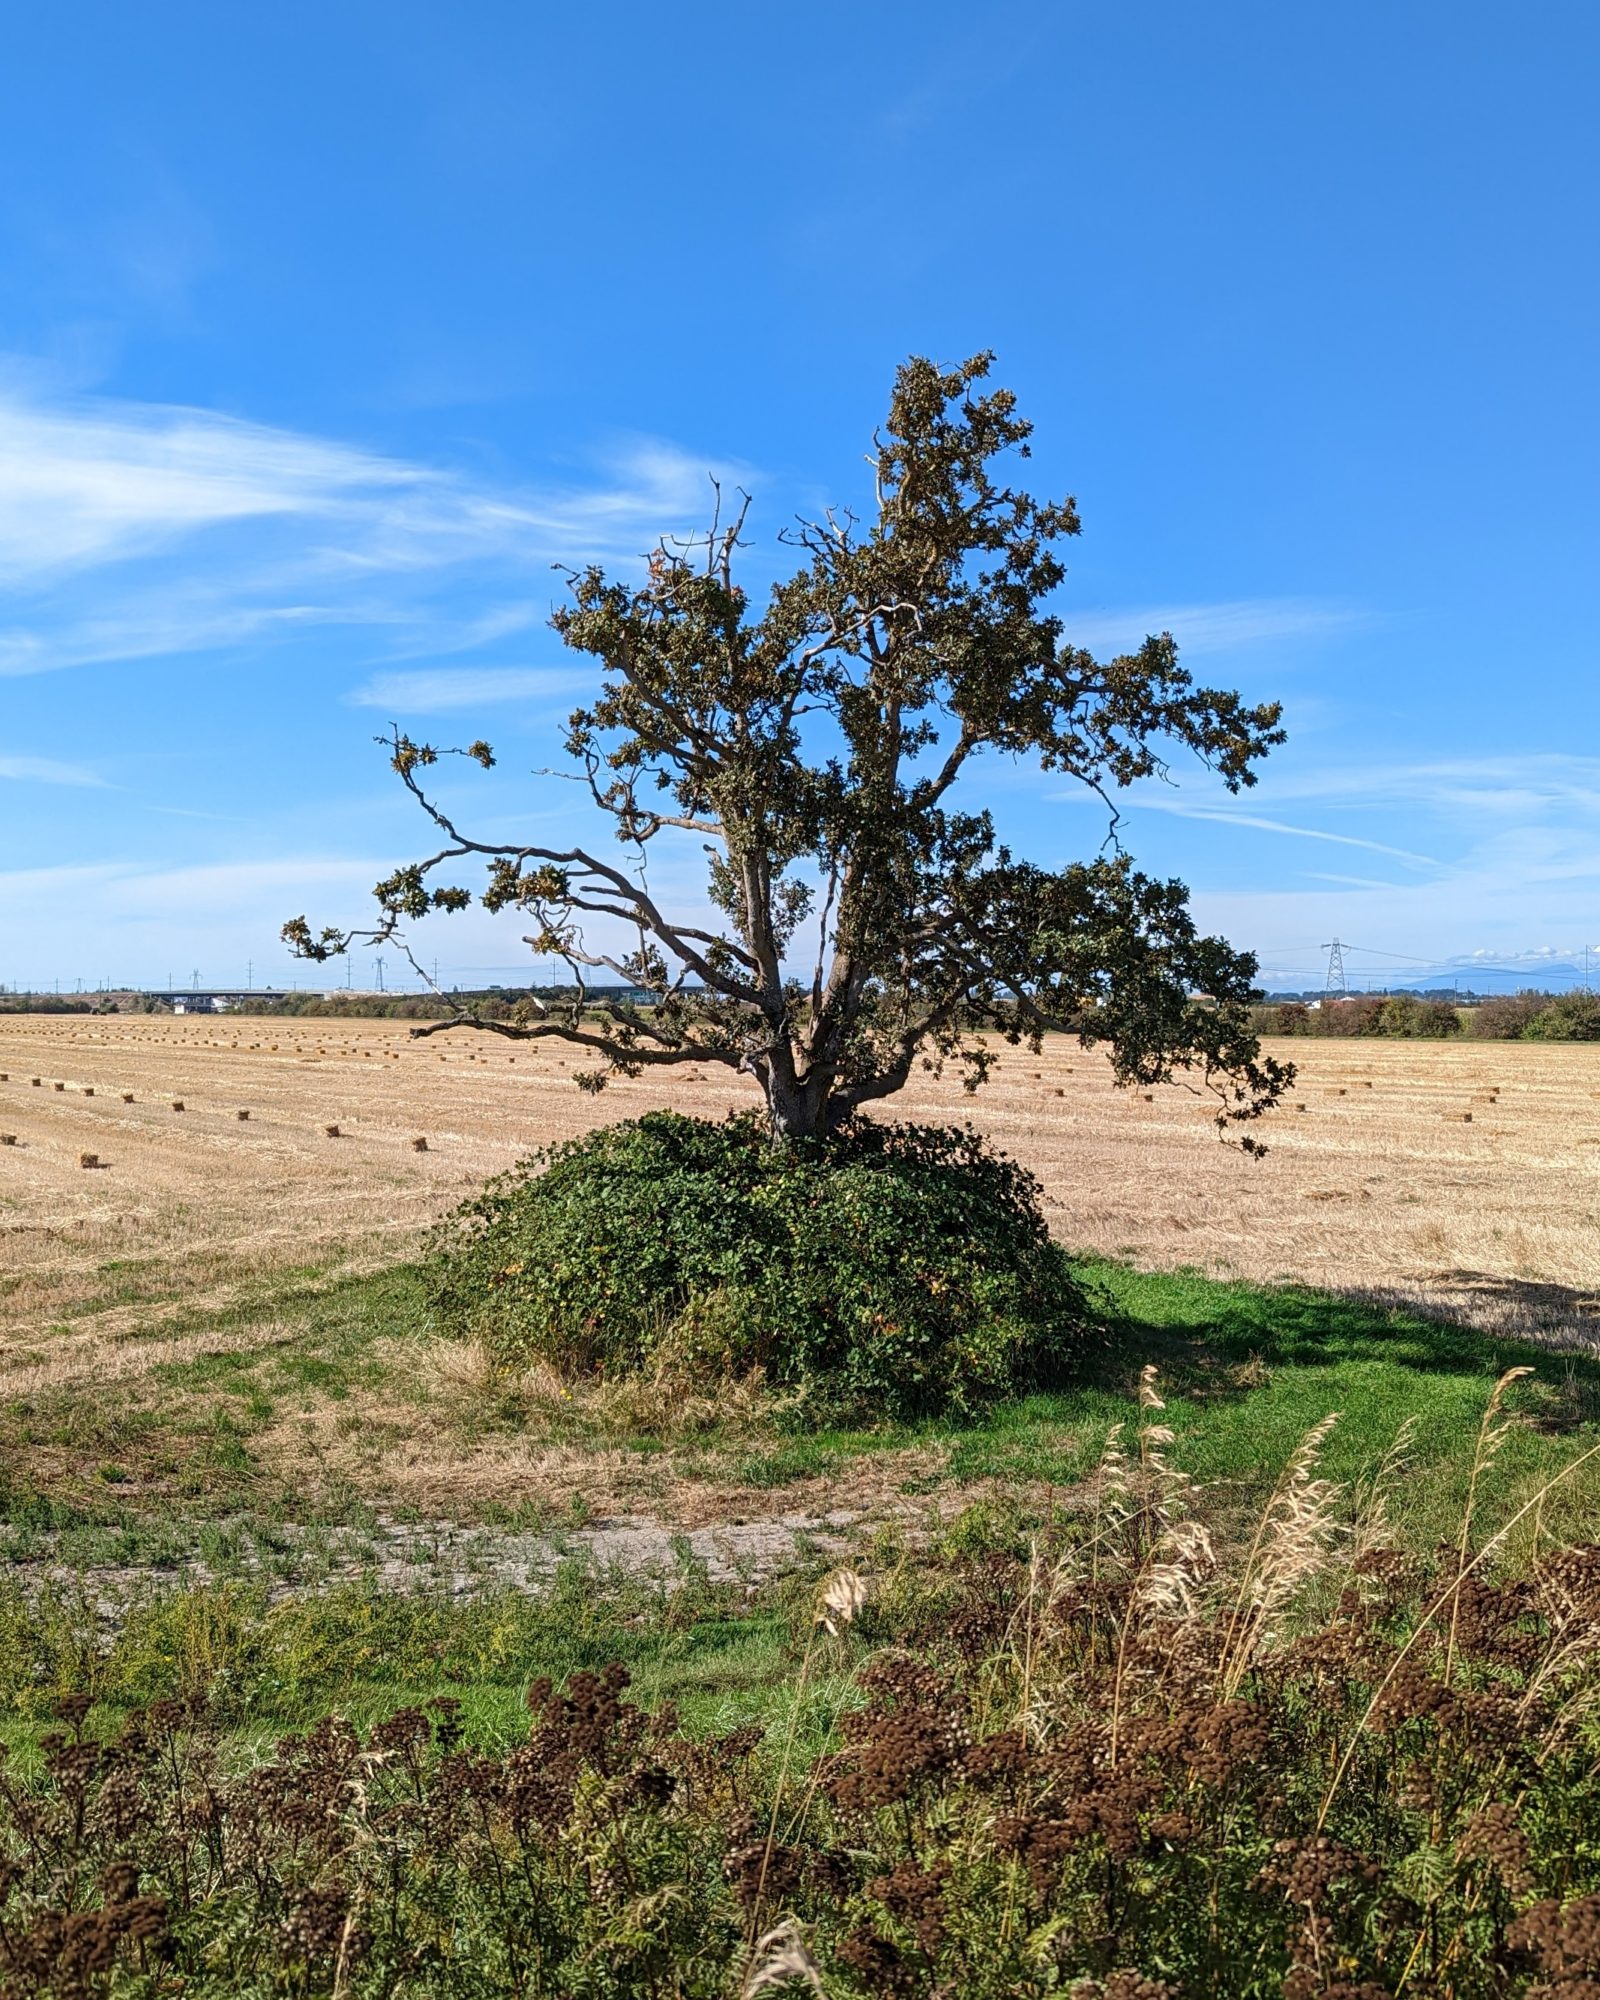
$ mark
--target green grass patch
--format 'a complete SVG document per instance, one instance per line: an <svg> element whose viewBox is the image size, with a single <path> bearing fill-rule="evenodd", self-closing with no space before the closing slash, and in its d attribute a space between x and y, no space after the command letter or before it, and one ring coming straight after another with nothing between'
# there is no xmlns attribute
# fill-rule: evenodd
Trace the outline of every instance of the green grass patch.
<svg viewBox="0 0 1600 2000"><path fill-rule="evenodd" d="M703 1399L692 1429L678 1423L670 1396L651 1413L575 1384L571 1398L538 1400L511 1383L447 1396L420 1361L433 1338L423 1272L415 1265L331 1281L311 1269L249 1302L163 1324L191 1341L190 1355L117 1383L58 1386L0 1407L0 1515L16 1532L208 1519L240 1511L305 1520L347 1518L353 1491L310 1491L271 1461L266 1434L287 1416L330 1409L359 1436L378 1400L386 1436L413 1423L419 1436L452 1438L465 1455L491 1430L577 1449L578 1483L559 1496L562 1518L583 1517L582 1455L589 1447L633 1468L645 1496L666 1480L742 1486L775 1496L801 1483L870 1474L870 1462L904 1454L905 1467L885 1466L877 1487L886 1502L982 1485L1067 1493L1093 1470L1112 1425L1127 1418L1140 1366L1156 1364L1178 1461L1227 1509L1260 1494L1307 1430L1332 1410L1341 1413L1323 1460L1329 1477L1352 1482L1373 1466L1408 1418L1415 1427L1407 1521L1419 1545L1447 1528L1463 1491L1480 1414L1494 1380L1512 1364L1537 1371L1511 1398L1520 1419L1496 1466L1496 1489L1510 1500L1600 1438L1600 1361L1527 1346L1448 1323L1323 1292L1212 1279L1196 1272L1146 1273L1101 1260L1084 1264L1111 1329L1072 1387L1006 1400L978 1416L801 1429L780 1401L719 1414L715 1395ZM1600 1503L1600 1475L1585 1469L1554 1496L1555 1520L1579 1533L1583 1512ZM470 1510L483 1519L521 1518L522 1497L481 1496ZM394 1504L370 1484L357 1495L362 1507ZM545 1495L527 1501L528 1519L556 1505Z"/></svg>
<svg viewBox="0 0 1600 2000"><path fill-rule="evenodd" d="M745 1460L747 1476L779 1468L841 1465L860 1455L935 1445L945 1454L941 1484L1072 1487L1094 1470L1112 1425L1129 1420L1139 1368L1155 1363L1177 1460L1194 1478L1242 1506L1263 1493L1307 1431L1331 1411L1340 1415L1321 1461L1327 1476L1350 1483L1371 1470L1409 1418L1415 1429L1406 1526L1419 1547L1449 1528L1463 1498L1481 1416L1496 1379L1511 1366L1531 1366L1536 1374L1512 1393L1510 1405L1521 1417L1498 1458L1494 1487L1509 1504L1600 1440L1600 1360L1498 1339L1465 1327L1311 1290L1219 1281L1196 1272L1141 1273L1108 1261L1087 1267L1109 1308L1112 1336L1073 1389L1015 1399L969 1424L895 1425L871 1432L822 1434ZM1577 1531L1600 1499L1600 1463L1558 1488L1551 1518Z"/></svg>
<svg viewBox="0 0 1600 2000"><path fill-rule="evenodd" d="M563 1563L537 1592L493 1585L470 1599L382 1587L376 1575L277 1601L248 1581L150 1589L130 1603L109 1635L101 1608L82 1587L59 1585L25 1592L14 1578L0 1586L0 1738L25 1747L36 1738L60 1695L76 1692L92 1695L105 1732L123 1715L154 1701L201 1697L234 1732L265 1739L334 1709L363 1724L441 1695L458 1699L478 1741L504 1740L518 1731L527 1685L620 1661L650 1702L673 1701L696 1734L788 1715L812 1587L804 1580L774 1583L753 1599L742 1585L715 1585L692 1563L666 1579L602 1575L574 1561ZM823 1687L811 1691L820 1715L838 1701Z"/></svg>

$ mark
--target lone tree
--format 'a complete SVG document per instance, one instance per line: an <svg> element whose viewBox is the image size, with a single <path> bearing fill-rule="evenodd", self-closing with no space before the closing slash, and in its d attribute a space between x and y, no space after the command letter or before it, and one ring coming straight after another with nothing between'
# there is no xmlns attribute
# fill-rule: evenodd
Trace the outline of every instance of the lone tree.
<svg viewBox="0 0 1600 2000"><path fill-rule="evenodd" d="M918 357L902 366L871 457L877 504L869 522L838 512L785 533L801 564L756 616L734 576L748 502L692 543L661 542L638 588L591 568L569 574L570 600L551 621L567 645L599 662L597 696L570 718L566 747L594 805L612 824L623 854L473 839L428 791L424 775L446 753L493 765L487 743L447 753L395 730L384 741L396 772L444 837L437 851L378 884L375 928L314 934L303 917L283 929L298 954L323 960L360 941L404 943L403 925L430 912L466 909L473 893L450 878L461 862L485 863L484 908L523 912L533 953L566 961L576 997L559 1003L523 1000L511 1019L485 1021L466 1009L415 1034L462 1026L580 1045L600 1060L579 1084L685 1063L719 1062L759 1080L777 1138L815 1137L905 1085L915 1065L958 1064L974 1090L993 1062L992 1036L1038 1049L1047 1030L1107 1044L1119 1082L1149 1084L1187 1074L1217 1095L1219 1125L1256 1118L1279 1098L1291 1073L1261 1054L1247 1016L1255 959L1195 930L1183 884L1141 875L1118 849L1054 870L1016 858L957 785L981 751L1029 759L1102 795L1166 771L1163 749L1184 745L1236 791L1281 736L1279 707L1192 684L1169 634L1104 663L1069 642L1049 601L1066 574L1059 549L1080 528L1074 501L1042 502L1005 482L1004 458L1027 456L1030 431L1008 390L985 390L988 354L947 372ZM703 843L711 918L693 922L665 910L649 886L648 860L662 836ZM596 971L648 995L643 1002L589 989Z"/></svg>

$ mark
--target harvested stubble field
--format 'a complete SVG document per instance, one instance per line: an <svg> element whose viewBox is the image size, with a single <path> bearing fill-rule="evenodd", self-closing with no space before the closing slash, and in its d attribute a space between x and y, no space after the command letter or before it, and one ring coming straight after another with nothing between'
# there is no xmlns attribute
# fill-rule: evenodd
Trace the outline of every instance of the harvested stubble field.
<svg viewBox="0 0 1600 2000"><path fill-rule="evenodd" d="M1536 1359L1523 1433L1500 1469L1516 1492L1600 1434L1600 1361L1594 1359L1600 1248L1593 1221L1600 1157L1600 1050L1579 1047L1285 1044L1302 1076L1260 1162L1219 1144L1207 1100L1181 1088L1117 1092L1103 1057L1062 1041L1040 1057L1005 1049L990 1087L970 1100L952 1079L919 1078L894 1113L930 1123L968 1118L1039 1173L1059 1238L1102 1259L1090 1272L1125 1320L1120 1343L1069 1390L1010 1403L981 1421L798 1432L753 1384L559 1383L538 1370L509 1380L435 1334L414 1252L432 1221L533 1146L665 1102L707 1113L752 1102L753 1090L715 1068L613 1086L597 1103L570 1082L581 1055L460 1032L414 1042L403 1023L240 1018L1 1018L0 1268L0 1522L32 1563L70 1562L121 1590L167 1564L224 1574L266 1558L300 1578L314 1537L349 1524L423 1579L455 1576L460 1524L587 1542L592 1530L639 1531L664 1551L682 1531L763 1528L778 1554L848 1524L851 1537L992 1504L1042 1506L1085 1481L1144 1361L1158 1362L1188 1459L1226 1512L1333 1409L1345 1412L1328 1453L1333 1477L1359 1481L1412 1417L1428 1473L1413 1495L1419 1534L1456 1506L1482 1401L1503 1367ZM1576 1521L1600 1507L1600 1466L1562 1499ZM505 1582L528 1551L510 1542L472 1557ZM1540 1356L1500 1343L1518 1335L1567 1351Z"/></svg>
<svg viewBox="0 0 1600 2000"><path fill-rule="evenodd" d="M484 1178L538 1145L663 1102L709 1115L753 1102L753 1090L716 1067L612 1085L598 1102L571 1084L577 1053L462 1032L414 1041L404 1024L240 1018L0 1018L0 1171L0 1336L13 1353L48 1329L111 1341L177 1301L223 1303L241 1287L287 1270L365 1268L406 1255L427 1225ZM1068 1244L1151 1267L1308 1284L1441 1311L1489 1330L1593 1348L1600 1305L1600 1049L1577 1045L1286 1042L1278 1047L1301 1071L1288 1106L1269 1121L1264 1162L1218 1145L1207 1098L1175 1085L1147 1093L1114 1089L1104 1058L1062 1040L1039 1057L1006 1049L989 1086L973 1101L950 1078L918 1080L893 1103L894 1115L929 1122L970 1120L1040 1175L1055 1232Z"/></svg>

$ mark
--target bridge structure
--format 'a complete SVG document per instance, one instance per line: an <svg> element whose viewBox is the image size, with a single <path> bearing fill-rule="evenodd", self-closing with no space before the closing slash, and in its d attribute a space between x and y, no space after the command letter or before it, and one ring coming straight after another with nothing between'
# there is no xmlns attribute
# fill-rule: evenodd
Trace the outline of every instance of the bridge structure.
<svg viewBox="0 0 1600 2000"><path fill-rule="evenodd" d="M146 990L146 998L171 1005L174 1012L193 1013L225 1012L246 1003L282 1001L290 997L288 989L249 988L245 989L210 988L165 990Z"/></svg>

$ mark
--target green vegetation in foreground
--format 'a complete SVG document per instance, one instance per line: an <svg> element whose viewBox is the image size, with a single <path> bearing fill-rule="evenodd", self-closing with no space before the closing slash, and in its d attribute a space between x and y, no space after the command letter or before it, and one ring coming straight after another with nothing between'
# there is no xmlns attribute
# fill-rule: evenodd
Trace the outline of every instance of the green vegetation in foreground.
<svg viewBox="0 0 1600 2000"><path fill-rule="evenodd" d="M1077 1387L1007 1402L980 1419L801 1433L782 1399L478 1383L463 1394L435 1367L422 1272L316 1281L188 1327L185 1357L49 1406L12 1404L3 1422L53 1441L12 1457L11 1566L0 1580L1 1926L34 1971L20 1990L151 2000L177 1970L194 1998L283 1995L735 1995L779 1939L833 1996L1087 1994L1098 2000L1322 2000L1318 1955L1335 1954L1348 1991L1513 2000L1587 1949L1600 1883L1595 1857L1600 1567L1592 1545L1600 1446L1600 1365L1327 1295L1101 1265L1090 1270L1110 1331ZM367 1498L315 1494L297 1518L269 1449L287 1416L348 1408L364 1427L376 1397L393 1425L461 1425L464 1442L514 1431L779 1494L799 1478L849 1474L912 1512L854 1553L864 1586L831 1580L831 1633L818 1624L821 1560L758 1585L715 1583L685 1555L654 1580L560 1564L541 1589L394 1590L375 1566L341 1577ZM115 1591L84 1563L181 1565L186 1505L213 1579ZM140 1476L104 1476L111 1423L129 1460L165 1451L183 1473L173 1504ZM69 1461L63 1435L94 1473L97 1517L26 1479ZM1343 1412L1287 1504L1275 1485L1315 1424ZM72 1953L93 1946L106 1978L71 1989ZM1478 1550L1522 1508L1521 1523L1462 1575L1452 1548ZM1373 1491L1378 1464L1409 1422L1409 1456ZM965 1502L950 1520L915 1508L955 1488ZM202 1794L227 1836L215 1847L191 1810ZM1462 1507L1475 1451L1488 1464L1466 1524ZM240 1504L234 1520L199 1526L218 1492ZM1163 1408L1136 1393L1150 1365ZM1495 1391L1511 1366L1541 1373Z"/></svg>
<svg viewBox="0 0 1600 2000"><path fill-rule="evenodd" d="M24 1741L55 1695L89 1687L110 1711L205 1689L231 1727L267 1733L333 1707L368 1718L404 1702L451 1694L490 1735L513 1728L526 1682L619 1659L651 1698L679 1700L692 1727L772 1717L792 1698L804 1574L760 1588L710 1584L686 1562L672 1579L586 1582L574 1564L537 1600L496 1582L490 1568L469 1604L426 1586L406 1596L381 1589L366 1536L384 1496L337 1487L291 1497L265 1450L270 1426L294 1411L349 1407L359 1424L368 1394L426 1424L471 1426L463 1439L523 1432L685 1479L743 1486L742 1514L793 1507L795 1482L850 1477L857 1492L876 1478L883 1511L903 1516L857 1558L874 1575L903 1570L907 1553L1021 1550L1033 1528L1072 1521L1112 1425L1129 1422L1140 1367L1156 1365L1175 1462L1201 1485L1200 1509L1222 1537L1261 1498L1308 1430L1337 1410L1320 1469L1353 1492L1410 1420L1413 1436L1398 1534L1420 1552L1455 1530L1482 1411L1495 1380L1512 1365L1539 1371L1509 1392L1512 1413L1483 1503L1493 1523L1600 1439L1600 1364L1323 1294L1100 1264L1086 1270L1114 1331L1076 1388L1012 1400L977 1420L796 1432L779 1403L729 1413L719 1397L687 1410L682 1395L616 1402L600 1394L541 1400L513 1383L463 1402L447 1399L418 1364L430 1345L423 1274L413 1266L328 1283L305 1273L282 1293L185 1326L200 1350L129 1382L5 1408L7 1581L0 1589L0 1709ZM1546 1534L1587 1540L1600 1513L1600 1458L1558 1483L1539 1511ZM562 1512L530 1504L478 1509L492 1521L555 1535L583 1520L581 1491ZM147 1468L163 1452L183 1471L178 1490L164 1494ZM962 1504L928 1543L934 1505ZM197 1555L211 1579L203 1588L184 1584ZM108 1480L114 1452L135 1476Z"/></svg>
<svg viewBox="0 0 1600 2000"><path fill-rule="evenodd" d="M1459 2000L1579 2000L1592 1991L1600 1897L1600 1548L1538 1542L1509 1564L1477 1507L1431 1556L1405 1554L1386 1532L1406 1505L1406 1471L1394 1458L1352 1506L1318 1475L1318 1435L1298 1450L1245 1535L1213 1550L1148 1376L1090 1508L1044 1521L1028 1547L980 1520L908 1560L790 1590L742 1611L691 1572L650 1604L567 1571L544 1597L460 1608L453 1631L440 1604L304 1601L229 1622L215 1592L153 1605L109 1651L116 1668L48 1705L57 1724L0 1768L0 1949L16 1993L140 2000L180 1989L195 2000L396 2000L405 1992L483 2000L724 2000L770 1990L909 2000L1370 2000L1405 1992ZM366 1712L329 1714L269 1744L253 1706L291 1658L308 1699L338 1663L373 1675ZM1509 1440L1502 1380L1479 1413L1479 1469ZM426 1664L492 1677L453 1692L406 1700ZM734 1703L717 1701L738 1651L717 1626L744 1632L749 1660ZM688 1643L666 1663L653 1636L675 1626ZM630 1642L629 1596L648 1623Z"/></svg>
<svg viewBox="0 0 1600 2000"><path fill-rule="evenodd" d="M475 1740L496 1743L519 1733L529 1683L621 1662L644 1697L675 1702L688 1727L700 1734L791 1713L815 1736L814 1707L830 1690L811 1686L795 1708L796 1626L803 1630L810 1587L805 1579L788 1578L753 1596L742 1583L715 1584L692 1562L653 1580L595 1573L588 1564L568 1559L536 1593L493 1584L465 1602L440 1589L386 1590L374 1574L278 1600L245 1581L145 1589L110 1624L88 1588L76 1582L39 1583L15 1572L0 1584L0 1735L25 1755L60 1698L77 1692L91 1696L100 1731L153 1701L203 1700L214 1719L247 1742L264 1742L286 1727L304 1726L332 1708L367 1723L408 1704L445 1696L457 1699Z"/></svg>

